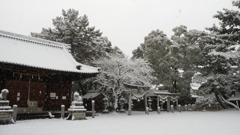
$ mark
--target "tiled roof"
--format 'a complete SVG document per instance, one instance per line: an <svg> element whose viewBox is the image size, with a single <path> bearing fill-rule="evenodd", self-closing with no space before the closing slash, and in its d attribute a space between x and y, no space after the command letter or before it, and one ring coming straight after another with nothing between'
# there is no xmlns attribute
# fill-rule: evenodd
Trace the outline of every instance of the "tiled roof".
<svg viewBox="0 0 240 135"><path fill-rule="evenodd" d="M69 52L66 47L70 45L51 41L32 37L25 36L8 32L2 31L0 29L0 63L14 64L19 65L37 68L50 70L66 72L81 73L99 73L99 68L97 68L85 65L77 62ZM79 66L82 68L78 69L77 70L77 66Z"/></svg>
<svg viewBox="0 0 240 135"><path fill-rule="evenodd" d="M102 93L96 92L94 93L88 93L86 94L81 98L86 99L94 98L101 94Z"/></svg>

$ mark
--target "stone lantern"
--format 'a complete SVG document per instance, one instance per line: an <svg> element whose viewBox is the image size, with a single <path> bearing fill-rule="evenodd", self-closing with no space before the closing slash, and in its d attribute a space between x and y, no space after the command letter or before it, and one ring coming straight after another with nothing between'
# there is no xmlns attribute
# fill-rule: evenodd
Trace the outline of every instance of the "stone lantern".
<svg viewBox="0 0 240 135"><path fill-rule="evenodd" d="M120 99L120 112L125 112L125 109L123 108L125 101L125 100L122 96Z"/></svg>
<svg viewBox="0 0 240 135"><path fill-rule="evenodd" d="M153 111L151 105L152 107L152 100L150 96L148 100L149 107L149 111Z"/></svg>
<svg viewBox="0 0 240 135"><path fill-rule="evenodd" d="M107 108L108 106L108 98L105 97L103 100L104 102L104 108L103 113L108 113L109 112Z"/></svg>

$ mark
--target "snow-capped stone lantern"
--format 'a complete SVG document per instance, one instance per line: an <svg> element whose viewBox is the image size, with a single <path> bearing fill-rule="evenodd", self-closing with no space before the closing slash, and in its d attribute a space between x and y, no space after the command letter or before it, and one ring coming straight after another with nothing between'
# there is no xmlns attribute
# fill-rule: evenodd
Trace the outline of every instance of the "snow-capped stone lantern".
<svg viewBox="0 0 240 135"><path fill-rule="evenodd" d="M107 108L108 106L108 98L105 97L103 100L104 102L104 108L103 113L108 113L109 112Z"/></svg>
<svg viewBox="0 0 240 135"><path fill-rule="evenodd" d="M86 119L86 110L83 105L83 101L81 96L80 96L78 92L75 92L74 95L74 100L71 104L70 108L68 109L69 113L69 115L67 119L70 120L77 120Z"/></svg>
<svg viewBox="0 0 240 135"><path fill-rule="evenodd" d="M149 111L153 111L152 108L152 100L150 96L148 100L149 107Z"/></svg>

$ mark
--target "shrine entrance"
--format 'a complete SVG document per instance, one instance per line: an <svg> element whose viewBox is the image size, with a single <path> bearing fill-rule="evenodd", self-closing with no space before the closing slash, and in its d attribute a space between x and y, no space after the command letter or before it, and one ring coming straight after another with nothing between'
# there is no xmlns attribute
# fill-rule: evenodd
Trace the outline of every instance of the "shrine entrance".
<svg viewBox="0 0 240 135"><path fill-rule="evenodd" d="M153 111L152 107L153 103L153 102L152 98L156 98L156 104L157 112L160 113L160 109L163 108L163 104L166 103L167 105L167 111L169 112L171 109L171 103L173 107L174 106L178 107L178 97L179 93L171 93L167 91L169 90L158 90L150 89L150 87L146 86L131 84L124 84L124 85L126 89L125 91L128 95L128 115L132 115L131 114L133 103L132 99L133 100L137 100L140 101L144 99L144 106L145 112L147 115L149 111Z"/></svg>

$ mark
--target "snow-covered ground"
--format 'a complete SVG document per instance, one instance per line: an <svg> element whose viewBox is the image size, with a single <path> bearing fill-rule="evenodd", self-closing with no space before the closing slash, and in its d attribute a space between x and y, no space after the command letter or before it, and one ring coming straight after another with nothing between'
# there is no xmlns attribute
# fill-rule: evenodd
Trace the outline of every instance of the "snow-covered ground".
<svg viewBox="0 0 240 135"><path fill-rule="evenodd" d="M114 113L108 114L100 114L94 118L88 117L87 116L87 120L79 120L73 121L58 119L45 119L27 120L19 121L15 124L5 125L0 125L0 134L3 135L151 135L155 134L160 135L240 135L240 130L239 126L240 122L240 111L232 110L222 110L215 112L184 112L180 113L178 112L171 113L163 112L162 111L160 115L155 112L151 112L150 115L145 115L144 112L132 112L132 116L128 116L125 112L125 114Z"/></svg>

